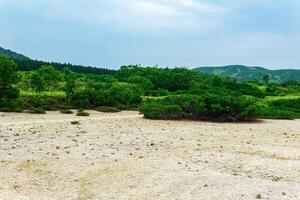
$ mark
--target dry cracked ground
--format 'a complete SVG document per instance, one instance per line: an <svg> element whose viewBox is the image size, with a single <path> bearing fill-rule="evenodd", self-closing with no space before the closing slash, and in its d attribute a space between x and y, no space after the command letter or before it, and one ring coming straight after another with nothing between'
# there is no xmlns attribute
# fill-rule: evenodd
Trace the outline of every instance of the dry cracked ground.
<svg viewBox="0 0 300 200"><path fill-rule="evenodd" d="M0 200L88 200L125 199L142 200L163 199L172 200L247 199L291 199L300 200L300 120L288 121L282 121L264 120L258 123L216 123L185 121L155 121L143 119L137 112L123 112L115 114L107 114L90 111L91 115L87 117L80 117L52 112L42 115L0 113ZM75 120L81 123L76 125L70 123Z"/></svg>

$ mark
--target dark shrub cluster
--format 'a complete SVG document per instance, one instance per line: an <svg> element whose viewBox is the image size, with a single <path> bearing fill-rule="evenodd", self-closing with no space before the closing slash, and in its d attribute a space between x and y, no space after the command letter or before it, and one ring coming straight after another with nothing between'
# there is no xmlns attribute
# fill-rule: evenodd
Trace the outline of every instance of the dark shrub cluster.
<svg viewBox="0 0 300 200"><path fill-rule="evenodd" d="M103 107L100 107L96 108L97 111L102 112L112 113L121 112L121 110L117 108L113 107L101 106Z"/></svg>
<svg viewBox="0 0 300 200"><path fill-rule="evenodd" d="M80 116L89 116L90 114L89 113L84 111L85 110L78 110L77 114L75 115Z"/></svg>
<svg viewBox="0 0 300 200"><path fill-rule="evenodd" d="M234 96L226 94L221 95L211 94L207 94L203 95L183 95L169 96L165 98L157 100L151 100L147 102L140 107L140 112L143 113L146 118L155 119L178 119L182 118L191 119L207 120L218 121L235 121L254 120L258 115L258 108L255 102L247 97L241 96Z"/></svg>
<svg viewBox="0 0 300 200"><path fill-rule="evenodd" d="M37 108L41 108L45 110L52 111L63 109L66 107L66 97L62 96L52 96L38 95L35 95L31 96L26 96L22 97L22 101L24 102L24 108L29 108L33 107Z"/></svg>
<svg viewBox="0 0 300 200"><path fill-rule="evenodd" d="M30 108L28 111L28 113L35 114L46 114L46 111L44 109L40 108Z"/></svg>
<svg viewBox="0 0 300 200"><path fill-rule="evenodd" d="M60 109L60 113L65 114L73 114L73 111L71 110L66 109L62 109L61 111Z"/></svg>
<svg viewBox="0 0 300 200"><path fill-rule="evenodd" d="M78 121L71 121L71 124L74 125L80 125L80 122Z"/></svg>

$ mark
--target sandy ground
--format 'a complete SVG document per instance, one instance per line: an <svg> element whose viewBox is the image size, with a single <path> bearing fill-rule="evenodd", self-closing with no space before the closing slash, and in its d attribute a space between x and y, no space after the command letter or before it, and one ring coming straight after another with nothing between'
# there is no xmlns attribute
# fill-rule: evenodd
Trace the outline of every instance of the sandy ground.
<svg viewBox="0 0 300 200"><path fill-rule="evenodd" d="M195 199L199 200L218 199L272 199L300 199L300 120L290 121L278 121L266 120L260 123L217 123L182 121L153 121L144 119L136 112L125 112L114 114L99 113L90 111L91 117L80 117L52 112L42 115L0 113L0 200L81 200L132 199L136 200L151 199L184 200ZM71 125L72 120L78 120L81 125Z"/></svg>

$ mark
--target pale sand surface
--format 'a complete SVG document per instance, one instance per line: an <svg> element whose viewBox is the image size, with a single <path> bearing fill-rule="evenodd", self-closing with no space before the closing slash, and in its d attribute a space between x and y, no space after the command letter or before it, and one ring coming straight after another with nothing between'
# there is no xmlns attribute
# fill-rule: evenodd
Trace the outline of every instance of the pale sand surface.
<svg viewBox="0 0 300 200"><path fill-rule="evenodd" d="M146 199L186 200L193 199L199 200L220 199L234 200L239 199L256 199L256 195L261 194L262 199L291 199L300 200L300 120L290 121L282 121L265 120L260 123L216 123L185 121L155 121L143 119L137 112L125 112L114 114L107 114L90 111L91 117L80 117L52 112L42 115L0 113L0 200L74 200L131 199L141 200ZM81 125L70 125L73 120L79 120Z"/></svg>

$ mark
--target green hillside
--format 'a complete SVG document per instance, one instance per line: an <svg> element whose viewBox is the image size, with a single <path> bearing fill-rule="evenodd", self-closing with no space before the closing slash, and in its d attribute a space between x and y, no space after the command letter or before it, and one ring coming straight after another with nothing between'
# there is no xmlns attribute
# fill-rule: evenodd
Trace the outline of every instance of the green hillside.
<svg viewBox="0 0 300 200"><path fill-rule="evenodd" d="M0 56L4 56L10 58L10 59L19 60L29 60L31 59L21 54L15 52L8 49L3 49L5 48L0 47Z"/></svg>
<svg viewBox="0 0 300 200"><path fill-rule="evenodd" d="M116 70L113 70L105 68L101 68L89 66L75 65L68 63L47 62L43 61L34 60L23 55L15 52L11 50L5 49L1 47L0 48L0 56L3 56L13 60L17 64L18 68L18 70L23 71L30 71L39 69L43 66L51 65L52 66L56 69L61 71L68 68L75 72L79 73L96 74L114 74Z"/></svg>
<svg viewBox="0 0 300 200"><path fill-rule="evenodd" d="M274 82L285 82L294 80L295 81L300 81L300 70L287 69L285 70L270 70L260 67L249 67L241 65L229 65L231 66L217 67L203 67L195 68L194 71L197 71L202 72L208 74L219 75L224 76L228 76L242 82L247 81L257 80L258 81L262 81L264 76L268 75L269 76L271 81Z"/></svg>

